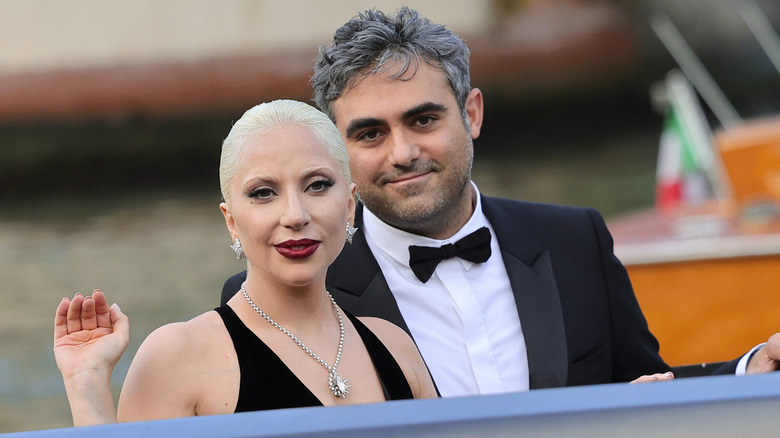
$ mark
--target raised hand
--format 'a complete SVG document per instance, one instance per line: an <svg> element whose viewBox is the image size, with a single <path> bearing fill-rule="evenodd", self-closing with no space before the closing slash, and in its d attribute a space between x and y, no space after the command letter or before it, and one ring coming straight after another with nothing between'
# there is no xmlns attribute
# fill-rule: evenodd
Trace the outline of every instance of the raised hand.
<svg viewBox="0 0 780 438"><path fill-rule="evenodd" d="M72 300L65 298L61 301L56 311L54 333L54 351L57 364L66 379L85 367L93 370L97 367L106 366L113 368L128 345L129 339L129 323L127 318L115 304L109 308L105 294L96 290L90 298L77 293Z"/></svg>
<svg viewBox="0 0 780 438"><path fill-rule="evenodd" d="M117 362L127 347L129 340L129 321L116 304L109 307L106 297L102 292L96 290L90 298L77 293L72 300L64 298L57 307L54 326L54 352L57 365L63 377L75 425L107 423L117 421L110 385L110 376Z"/></svg>

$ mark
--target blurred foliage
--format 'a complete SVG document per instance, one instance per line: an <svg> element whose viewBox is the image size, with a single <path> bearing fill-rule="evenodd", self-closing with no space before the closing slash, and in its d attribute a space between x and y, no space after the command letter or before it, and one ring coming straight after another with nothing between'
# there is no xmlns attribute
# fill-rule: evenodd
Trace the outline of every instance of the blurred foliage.
<svg viewBox="0 0 780 438"><path fill-rule="evenodd" d="M56 195L66 193L99 194L108 190L155 189L171 186L193 185L199 187L213 187L217 182L217 168L222 140L230 129L231 119L227 117L199 117L186 119L158 119L144 118L96 121L20 123L0 125L0 197L13 198L31 195Z"/></svg>
<svg viewBox="0 0 780 438"><path fill-rule="evenodd" d="M629 88L607 93L583 93L512 101L498 94L485 94L486 114L481 136L476 142L475 179L486 194L545 202L595 206L610 214L652 203L655 154L661 118L651 112L646 96ZM61 213L67 215L67 200L94 198L99 203L123 198L119 194L170 191L219 198L218 165L221 143L236 116L204 116L190 119L168 118L135 118L119 120L46 123L0 124L0 200L41 199L44 208L59 204ZM53 199L64 199L62 203L52 204Z"/></svg>

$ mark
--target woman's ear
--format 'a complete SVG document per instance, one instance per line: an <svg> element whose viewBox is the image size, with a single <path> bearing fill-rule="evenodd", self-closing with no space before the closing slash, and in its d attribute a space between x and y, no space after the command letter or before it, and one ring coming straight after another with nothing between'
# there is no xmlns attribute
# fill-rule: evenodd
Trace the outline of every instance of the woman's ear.
<svg viewBox="0 0 780 438"><path fill-rule="evenodd" d="M234 242L237 235L235 228L234 218L230 212L228 205L224 202L222 202L219 207L222 212L225 219L226 225L229 232L231 236L231 242Z"/></svg>

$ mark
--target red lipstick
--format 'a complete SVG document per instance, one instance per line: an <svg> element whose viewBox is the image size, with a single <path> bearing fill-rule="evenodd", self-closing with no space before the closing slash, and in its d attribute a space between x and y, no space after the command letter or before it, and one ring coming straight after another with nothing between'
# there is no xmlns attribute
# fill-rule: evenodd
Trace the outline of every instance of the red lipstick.
<svg viewBox="0 0 780 438"><path fill-rule="evenodd" d="M294 259L310 257L317 249L320 243L321 242L309 239L303 239L299 240L289 240L273 246L283 257Z"/></svg>

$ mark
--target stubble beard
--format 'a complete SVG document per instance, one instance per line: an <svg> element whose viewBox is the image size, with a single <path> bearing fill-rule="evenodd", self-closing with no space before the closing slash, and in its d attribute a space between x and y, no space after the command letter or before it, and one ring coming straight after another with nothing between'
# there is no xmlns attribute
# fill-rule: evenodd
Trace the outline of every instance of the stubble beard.
<svg viewBox="0 0 780 438"><path fill-rule="evenodd" d="M463 153L467 155L463 160L455 160L460 163L445 174L441 172L439 163L431 163L427 165L430 171L438 173L443 179L434 188L424 191L414 191L401 196L387 197L385 193L383 178L378 178L368 190L361 191L358 187L358 199L376 216L384 222L396 228L416 234L430 237L439 236L445 231L456 225L460 228L463 224L457 223L470 218L471 210L466 216L461 209L465 202L471 202L470 190L471 172L473 160L473 150L470 141Z"/></svg>

